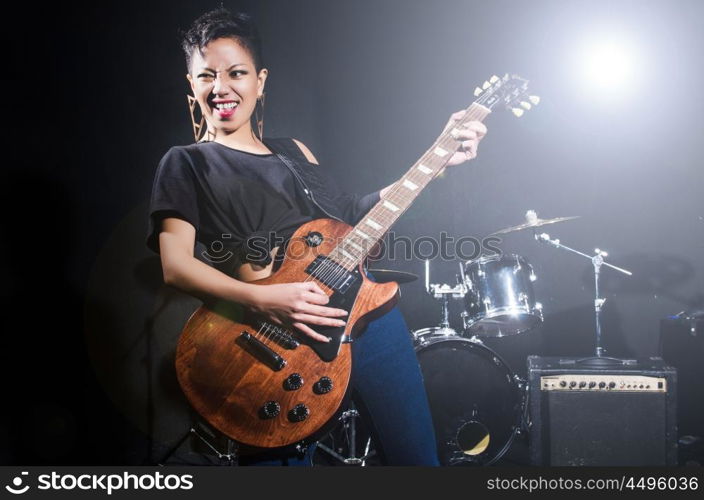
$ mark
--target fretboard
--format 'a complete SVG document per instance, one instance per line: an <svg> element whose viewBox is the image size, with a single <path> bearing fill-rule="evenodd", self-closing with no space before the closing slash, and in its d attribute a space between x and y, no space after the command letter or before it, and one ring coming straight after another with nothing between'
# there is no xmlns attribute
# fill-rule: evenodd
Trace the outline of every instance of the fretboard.
<svg viewBox="0 0 704 500"><path fill-rule="evenodd" d="M462 118L441 135L425 153L380 200L332 251L328 256L349 270L359 265L395 222L410 206L420 193L446 165L455 152L459 149L461 143L454 139L454 132L469 121L482 121L491 111L481 104L473 103Z"/></svg>

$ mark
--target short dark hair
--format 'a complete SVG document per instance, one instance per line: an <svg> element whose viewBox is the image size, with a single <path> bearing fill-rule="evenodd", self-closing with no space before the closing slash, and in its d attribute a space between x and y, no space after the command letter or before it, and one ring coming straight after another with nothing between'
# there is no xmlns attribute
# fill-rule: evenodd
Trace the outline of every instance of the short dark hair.
<svg viewBox="0 0 704 500"><path fill-rule="evenodd" d="M187 68L191 72L192 55L194 50L198 50L201 55L204 47L213 40L220 38L230 38L240 43L250 54L254 62L256 71L259 72L263 66L261 42L257 29L250 15L243 12L232 13L222 6L216 9L207 12L198 17L187 31L180 30L181 45L185 53Z"/></svg>

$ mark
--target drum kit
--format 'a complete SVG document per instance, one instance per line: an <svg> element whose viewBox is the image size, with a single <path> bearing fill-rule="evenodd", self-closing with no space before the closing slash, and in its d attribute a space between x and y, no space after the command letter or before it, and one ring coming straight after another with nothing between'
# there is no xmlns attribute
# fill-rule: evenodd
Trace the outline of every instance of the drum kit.
<svg viewBox="0 0 704 500"><path fill-rule="evenodd" d="M485 345L482 339L510 336L528 332L543 322L542 306L536 299L532 285L537 277L530 263L521 255L507 254L486 256L460 263L455 285L430 283L429 260L425 262L425 291L440 303L440 322L434 326L411 331L417 357L422 371L436 434L439 461L443 465L492 465L506 453L518 435L528 430L527 382L514 373L498 353ZM525 223L496 231L493 235L533 229L535 240L574 252L591 259L595 266L597 346L595 358L586 358L585 362L609 362L612 358L603 357L599 319L600 308L604 301L598 297L598 267L603 264L625 273L630 272L603 262L606 253L597 249L593 257L564 246L544 233L538 234L534 228L577 218L572 216L541 220L534 211L528 210ZM355 413L343 412L337 432L337 445L344 441L339 438L340 429L352 434L352 447L339 446L334 453L339 461L346 464L366 465L366 458L374 454L372 440L367 436L363 444L364 456L355 457L355 420L349 415L359 416ZM396 271L372 270L377 281L392 281L407 282L418 277ZM462 300L461 332L450 327L449 299ZM326 454L330 444L323 439L318 453Z"/></svg>

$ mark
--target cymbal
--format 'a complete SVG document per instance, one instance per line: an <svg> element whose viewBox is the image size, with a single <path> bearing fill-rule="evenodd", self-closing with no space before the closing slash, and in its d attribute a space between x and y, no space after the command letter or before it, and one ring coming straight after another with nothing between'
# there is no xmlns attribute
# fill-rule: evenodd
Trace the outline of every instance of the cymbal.
<svg viewBox="0 0 704 500"><path fill-rule="evenodd" d="M394 281L400 284L411 282L418 279L418 275L409 272L384 269L369 269L368 271L374 275L376 282L382 283Z"/></svg>
<svg viewBox="0 0 704 500"><path fill-rule="evenodd" d="M549 219L541 219L537 217L537 213L532 210L526 211L526 222L518 225L502 229L491 234L504 234L525 229L533 228L545 225L579 218L579 216L560 217Z"/></svg>

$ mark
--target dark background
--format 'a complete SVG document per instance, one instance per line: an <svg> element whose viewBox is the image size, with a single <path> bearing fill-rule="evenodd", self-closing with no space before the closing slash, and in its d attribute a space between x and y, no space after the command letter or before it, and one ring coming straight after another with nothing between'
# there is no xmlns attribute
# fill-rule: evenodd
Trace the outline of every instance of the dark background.
<svg viewBox="0 0 704 500"><path fill-rule="evenodd" d="M398 236L482 236L521 222L528 208L545 218L578 215L582 218L546 229L566 244L590 253L595 246L609 251L612 263L634 271L631 278L604 269L604 341L610 355L622 357L658 356L659 320L679 312L704 307L704 175L701 167L703 3L695 1L629 2L359 0L354 2L266 0L224 3L254 14L264 40L264 60L268 70L265 135L300 138L351 192L365 193L396 180L431 144L451 114L473 101L472 90L491 75L515 72L527 78L543 102L519 120L498 110L486 120L489 131L476 161L451 170L428 188L394 228ZM158 258L144 246L147 205L156 164L170 146L193 142L185 94L189 91L177 31L217 2L125 1L59 4L12 15L3 33L6 124L10 129L2 172L2 298L5 306L2 353L4 411L0 416L0 464L135 464L151 462L184 429L186 412L172 374L170 357L182 324L198 303L162 284ZM593 274L588 260L534 242L527 232L506 236L501 250L522 255L535 267L537 299L544 304L545 324L529 333L489 342L522 375L527 354L579 356L593 352ZM634 77L621 88L589 86L579 45L585 40L602 38L604 32L624 33L635 42ZM424 291L421 280L403 286L401 307L412 330L437 324L439 309ZM434 259L432 281L453 283L458 261ZM374 266L423 274L422 259L376 262ZM458 329L461 303L453 303L452 322Z"/></svg>

